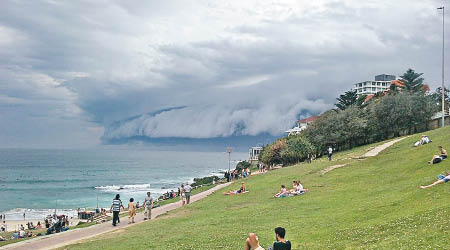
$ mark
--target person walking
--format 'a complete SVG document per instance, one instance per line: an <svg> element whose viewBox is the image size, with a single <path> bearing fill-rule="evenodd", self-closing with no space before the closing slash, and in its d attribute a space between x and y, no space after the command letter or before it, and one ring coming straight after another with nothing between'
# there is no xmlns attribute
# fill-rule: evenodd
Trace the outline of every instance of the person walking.
<svg viewBox="0 0 450 250"><path fill-rule="evenodd" d="M135 223L134 219L136 215L136 208L134 204L134 198L131 198L128 204L129 221L129 224L134 223Z"/></svg>
<svg viewBox="0 0 450 250"><path fill-rule="evenodd" d="M121 206L124 209L123 205L120 199L120 195L118 194L116 194L115 198L114 198L110 208L110 211L112 211L113 215L112 225L115 226L119 220L119 215Z"/></svg>
<svg viewBox="0 0 450 250"><path fill-rule="evenodd" d="M331 146L330 145L327 151L328 151L328 158L330 162L332 160L332 156L333 150Z"/></svg>
<svg viewBox="0 0 450 250"><path fill-rule="evenodd" d="M151 218L151 210L153 206L153 200L150 192L147 192L147 196L144 201L144 216L145 214L144 220L150 220Z"/></svg>
<svg viewBox="0 0 450 250"><path fill-rule="evenodd" d="M186 199L186 204L189 204L190 202L190 193L192 189L192 188L188 183L184 188Z"/></svg>
<svg viewBox="0 0 450 250"><path fill-rule="evenodd" d="M186 199L184 186L182 183L180 190L180 195L182 203L182 206L184 206L186 202Z"/></svg>

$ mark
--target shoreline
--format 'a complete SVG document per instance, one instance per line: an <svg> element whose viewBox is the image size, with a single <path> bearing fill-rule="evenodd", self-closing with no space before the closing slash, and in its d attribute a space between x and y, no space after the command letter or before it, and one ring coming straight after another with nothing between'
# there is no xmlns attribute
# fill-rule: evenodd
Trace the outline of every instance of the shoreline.
<svg viewBox="0 0 450 250"><path fill-rule="evenodd" d="M0 249L53 249L76 243L81 240L85 240L102 234L148 222L150 221L143 220L144 212L136 213L136 223L134 224L121 223L114 227L108 222L97 224L83 228L78 228L61 233L42 236L24 240L1 246ZM217 183L216 185L209 189L191 196L191 203L201 200L205 198L216 191L221 189L233 183L233 182ZM152 209L152 219L151 221L161 215L178 208L181 207L181 201L177 201L172 203L171 203Z"/></svg>
<svg viewBox="0 0 450 250"><path fill-rule="evenodd" d="M35 225L40 221L44 229L46 224L42 224L47 216L55 214L55 209L53 208L42 209L26 208L16 208L6 211L1 211L0 214L6 214L6 220L3 224L3 218L0 222L0 227L6 225L6 232L13 232L19 229L22 224L28 231L26 223L31 222ZM226 179L217 175L208 175L210 176L196 177L192 178L188 185L191 185L193 190L200 188L206 185L211 185L214 183L204 183L204 179L212 178L216 179L216 187L222 181ZM78 218L78 208L63 208L59 209L56 209L56 215L65 215L69 216L70 226L75 226L82 220ZM178 197L171 198L167 199L159 199L170 189L164 189L166 192L160 193L162 194L156 193L158 195L152 197L160 202L169 201ZM96 211L97 207L84 207L79 211ZM25 219L19 219L23 213L27 213ZM104 209L109 210L109 207L103 207L99 206L98 209ZM29 213L35 214L28 218ZM175 193L179 190L172 189ZM127 202L123 202L124 206L126 206ZM113 197L114 193L111 193L111 197ZM14 219L7 219L12 217ZM217 170L218 172L223 170ZM135 200L135 204L138 200ZM40 216L36 216L37 213ZM154 191L151 193L155 193Z"/></svg>

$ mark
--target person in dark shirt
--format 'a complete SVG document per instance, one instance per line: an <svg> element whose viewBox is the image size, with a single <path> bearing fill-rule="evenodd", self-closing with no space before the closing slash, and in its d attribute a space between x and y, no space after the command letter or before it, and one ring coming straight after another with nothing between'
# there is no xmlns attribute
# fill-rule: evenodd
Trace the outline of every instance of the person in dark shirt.
<svg viewBox="0 0 450 250"><path fill-rule="evenodd" d="M275 227L276 242L273 243L273 247L268 246L268 250L291 250L291 245L290 241L284 239L286 231L285 229L281 227L277 227L276 229ZM248 238L247 238L245 243L244 250L264 250L264 248L259 245L259 241L257 236L254 233L250 233Z"/></svg>
<svg viewBox="0 0 450 250"><path fill-rule="evenodd" d="M273 246L273 250L291 250L291 245L290 241L284 239L286 231L285 229L281 227L277 227L276 229L275 227L276 242L274 242Z"/></svg>

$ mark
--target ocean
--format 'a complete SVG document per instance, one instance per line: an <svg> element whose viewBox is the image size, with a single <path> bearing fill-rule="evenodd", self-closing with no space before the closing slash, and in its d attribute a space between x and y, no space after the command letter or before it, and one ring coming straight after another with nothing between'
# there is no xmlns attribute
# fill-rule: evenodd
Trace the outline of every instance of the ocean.
<svg viewBox="0 0 450 250"><path fill-rule="evenodd" d="M25 211L27 219L39 219L57 209L58 213L71 214L78 208L91 208L100 207L109 208L115 194L119 193L124 204L132 197L137 201L142 201L147 191L152 192L152 197L157 197L166 191L175 190L183 183L192 182L194 178L215 175L222 176L221 171L228 169L228 154L221 152L183 152L113 149L79 150L15 149L0 149L0 213L6 213L8 220L20 220ZM233 152L231 165L233 169L237 160L247 160L247 153Z"/></svg>

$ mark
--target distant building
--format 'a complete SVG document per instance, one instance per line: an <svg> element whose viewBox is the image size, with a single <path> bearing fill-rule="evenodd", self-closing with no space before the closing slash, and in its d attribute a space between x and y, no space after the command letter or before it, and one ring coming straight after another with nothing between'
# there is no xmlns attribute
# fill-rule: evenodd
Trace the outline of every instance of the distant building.
<svg viewBox="0 0 450 250"><path fill-rule="evenodd" d="M299 133L307 128L309 124L316 120L319 117L317 116L313 116L300 120L298 120L297 123L296 127L293 128L286 131L284 132L287 133L289 137L289 135L294 135L299 134Z"/></svg>
<svg viewBox="0 0 450 250"><path fill-rule="evenodd" d="M358 95L358 96L363 95L369 95L384 91L389 90L392 81L396 80L396 77L393 75L380 74L382 75L379 75L375 76L375 81L366 81L358 83L355 84L355 86L354 91L355 89Z"/></svg>
<svg viewBox="0 0 450 250"><path fill-rule="evenodd" d="M251 147L249 150L249 162L256 161L260 160L259 159L259 156L261 153L263 149L263 148L259 146L254 146L256 147Z"/></svg>

